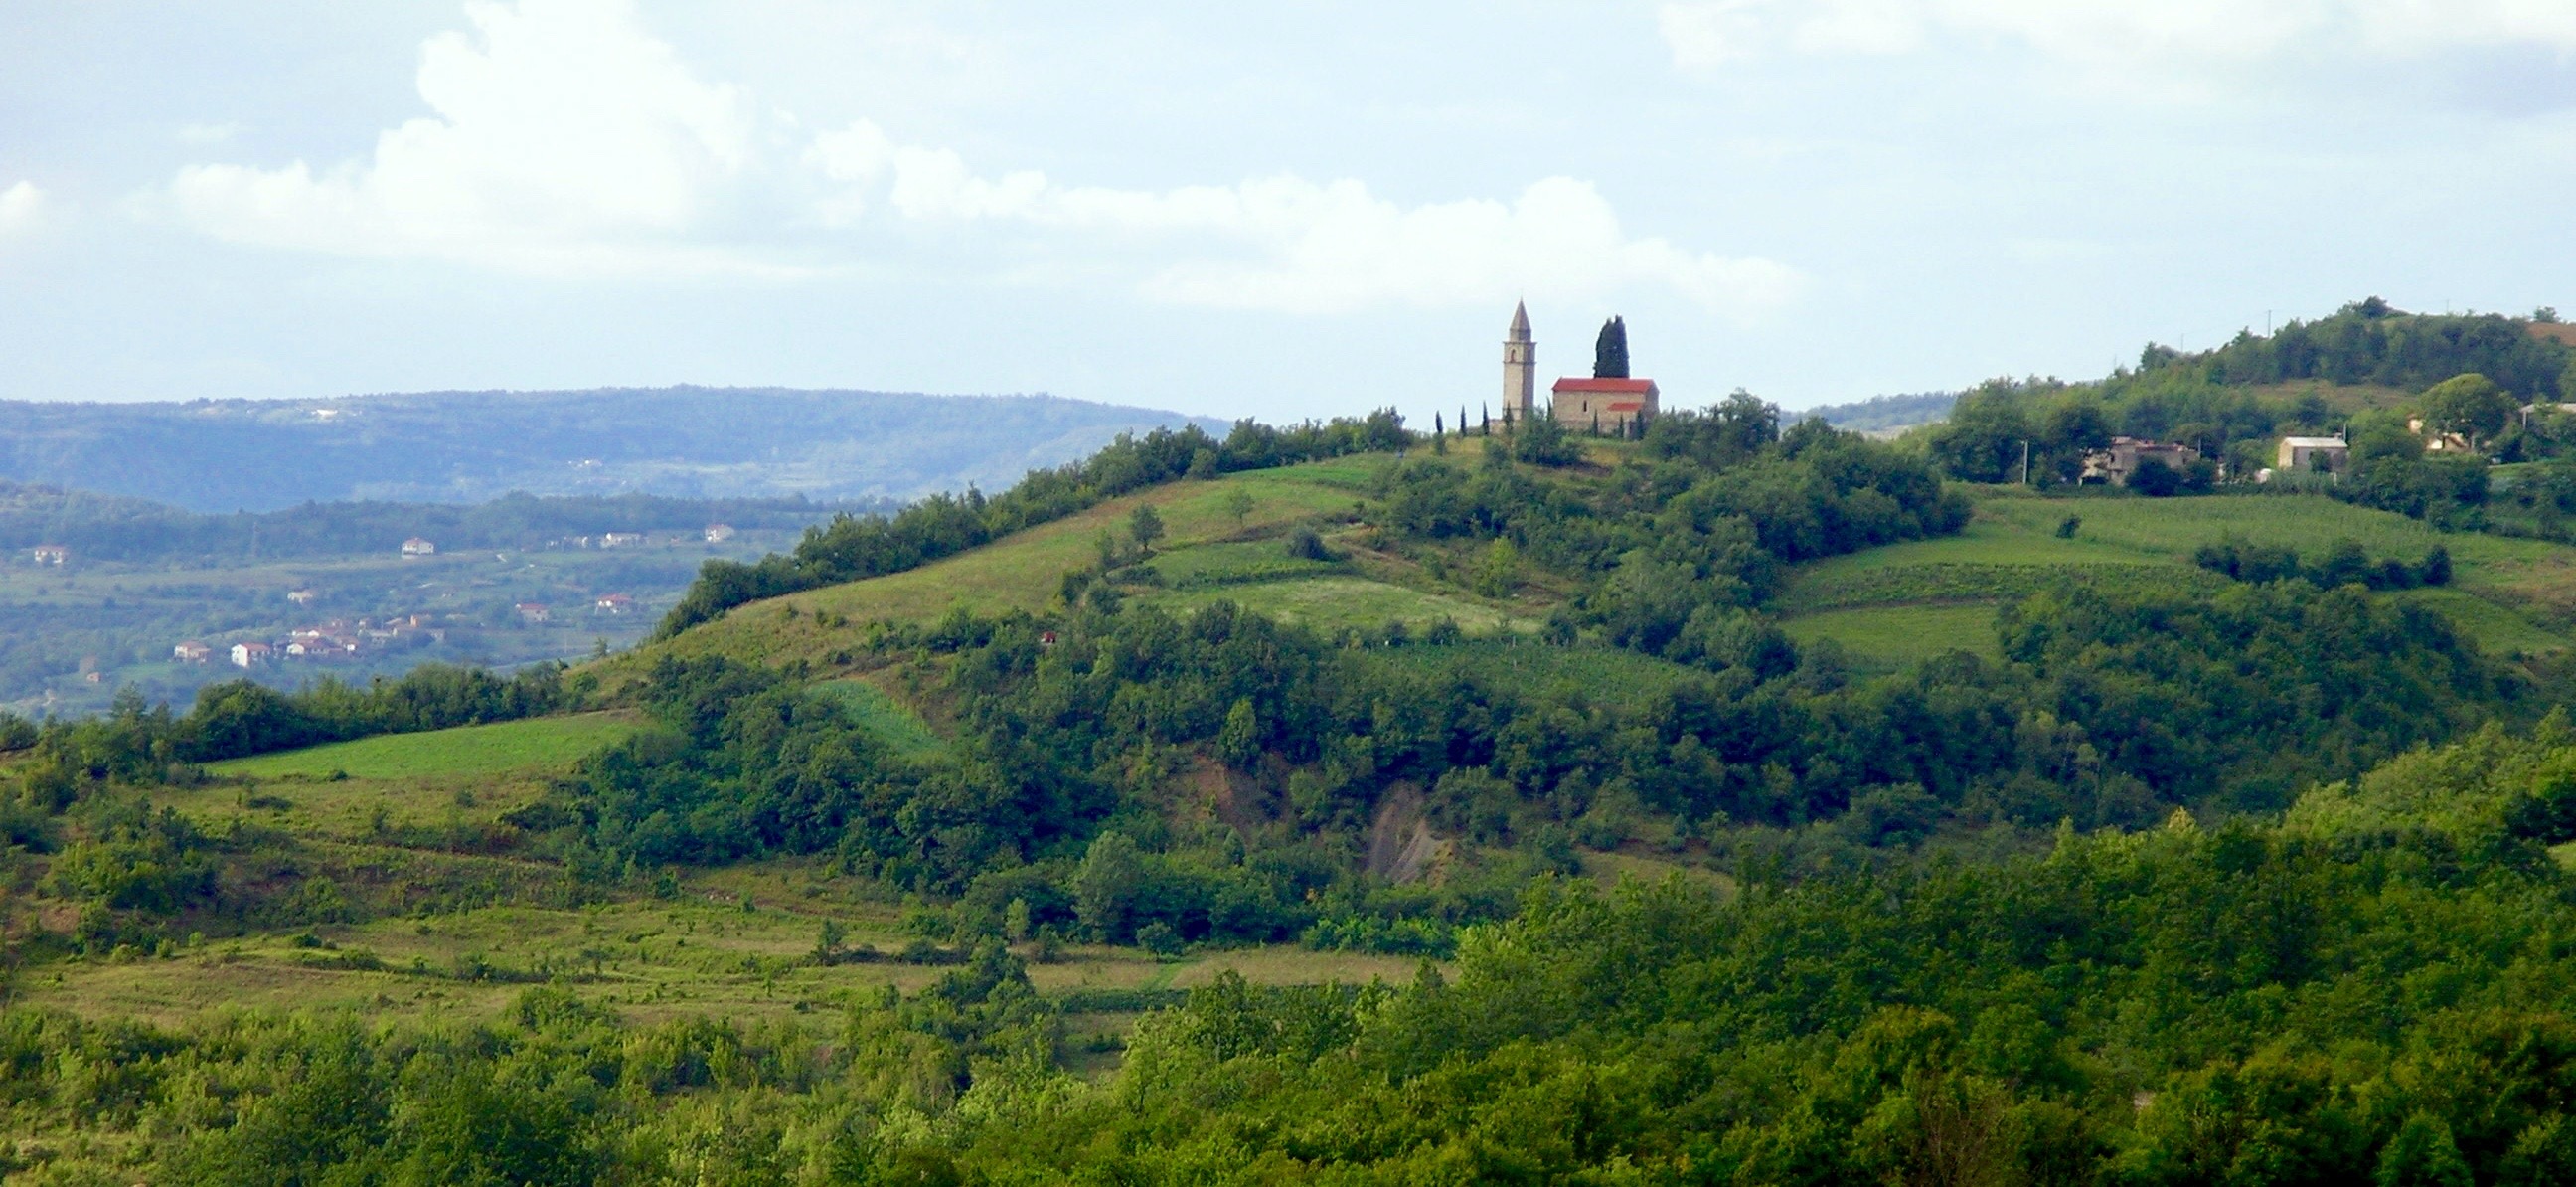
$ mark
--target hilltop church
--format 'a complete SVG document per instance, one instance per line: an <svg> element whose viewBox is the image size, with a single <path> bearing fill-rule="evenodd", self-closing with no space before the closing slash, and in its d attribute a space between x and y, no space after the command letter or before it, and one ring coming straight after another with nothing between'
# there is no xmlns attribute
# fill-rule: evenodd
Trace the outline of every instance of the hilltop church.
<svg viewBox="0 0 2576 1187"><path fill-rule="evenodd" d="M1634 423L1650 421L1658 412L1660 391L1652 379L1630 378L1626 361L1624 322L1617 318L1604 328L1604 347L1615 341L1617 350L1601 350L1591 378L1564 377L1554 381L1548 406L1540 409L1535 397L1536 350L1524 302L1516 308L1504 346L1504 380L1503 405L1507 422L1525 422L1544 414L1570 429L1626 436Z"/></svg>

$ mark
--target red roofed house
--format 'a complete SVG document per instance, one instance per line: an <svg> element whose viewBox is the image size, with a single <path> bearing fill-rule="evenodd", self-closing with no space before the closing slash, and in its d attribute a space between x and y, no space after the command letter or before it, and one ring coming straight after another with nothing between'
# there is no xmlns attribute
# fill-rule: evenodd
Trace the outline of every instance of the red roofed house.
<svg viewBox="0 0 2576 1187"><path fill-rule="evenodd" d="M231 662L238 667L247 668L268 663L272 657L273 649L267 643L249 642L234 644L230 650Z"/></svg>
<svg viewBox="0 0 2576 1187"><path fill-rule="evenodd" d="M547 605L538 603L520 603L515 605L514 609L523 620L533 623L545 623L550 621L551 612Z"/></svg>
<svg viewBox="0 0 2576 1187"><path fill-rule="evenodd" d="M1564 377L1553 385L1552 415L1560 424L1581 432L1597 426L1602 434L1625 436L1631 421L1650 420L1658 413L1659 389L1651 379Z"/></svg>
<svg viewBox="0 0 2576 1187"><path fill-rule="evenodd" d="M173 659L177 662L202 664L209 662L213 650L206 644L196 641L186 641L175 645L173 649Z"/></svg>
<svg viewBox="0 0 2576 1187"><path fill-rule="evenodd" d="M596 611L611 614L624 614L635 608L634 598L622 593L610 593L597 598L594 605Z"/></svg>

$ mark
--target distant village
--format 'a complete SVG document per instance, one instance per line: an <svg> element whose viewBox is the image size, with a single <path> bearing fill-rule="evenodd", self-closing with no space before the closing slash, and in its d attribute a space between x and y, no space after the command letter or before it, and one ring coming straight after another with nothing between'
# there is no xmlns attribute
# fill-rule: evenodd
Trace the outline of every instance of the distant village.
<svg viewBox="0 0 2576 1187"><path fill-rule="evenodd" d="M288 662L331 663L444 642L454 618L412 613L381 618L333 619L290 629L283 637L212 644L194 639L177 642L171 648L170 661L182 664L228 664L247 670ZM641 532L605 532L548 541L550 549L639 549L658 542ZM636 613L642 608L635 596L611 590L568 612L595 617L620 617ZM568 611L545 603L521 602L511 608L521 623L543 626L558 622ZM721 544L738 534L732 526L717 522L692 535L676 535L657 541L667 546L698 542ZM28 549L28 561L39 567L62 567L73 559L69 546L41 543ZM439 556L436 542L416 535L399 543L396 554L405 561ZM311 607L323 599L320 590L300 586L287 592L288 600L297 607ZM94 683L102 679L96 663L84 662L81 675Z"/></svg>

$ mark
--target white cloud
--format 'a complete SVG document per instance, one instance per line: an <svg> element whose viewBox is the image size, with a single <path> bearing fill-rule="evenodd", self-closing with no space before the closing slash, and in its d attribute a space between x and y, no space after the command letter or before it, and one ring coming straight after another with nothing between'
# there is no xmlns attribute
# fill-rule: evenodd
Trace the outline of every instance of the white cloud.
<svg viewBox="0 0 2576 1187"><path fill-rule="evenodd" d="M2045 56L2095 68L2146 70L2199 70L2265 63L2296 55L2328 54L2395 60L2467 50L2525 48L2576 54L2576 5L2560 0L2081 0L1680 0L1660 6L1659 26L1677 67L1707 69L1783 47L1803 52L1898 53L1923 48L1934 33L2019 42Z"/></svg>
<svg viewBox="0 0 2576 1187"><path fill-rule="evenodd" d="M768 113L739 88L702 81L638 22L631 0L476 0L465 7L472 30L435 36L423 48L416 85L431 114L382 133L371 156L325 165L200 164L183 169L146 203L224 241L362 257L431 258L540 274L751 272L796 276L880 249L899 257L912 239L937 240L958 254L940 265L954 274L982 247L997 248L993 278L1123 283L1151 300L1205 306L1311 312L1500 301L1522 293L1589 297L1632 286L1665 286L1715 311L1747 316L1790 300L1798 277L1774 262L1709 255L1625 232L1608 201L1588 182L1549 177L1508 201L1474 199L1402 206L1356 180L1316 182L1287 174L1235 184L1135 190L1061 184L1038 172L977 173L955 150L901 143L865 120L789 145L790 114ZM742 243L791 244L817 267L782 268ZM973 237L923 236L934 224L982 229Z"/></svg>
<svg viewBox="0 0 2576 1187"><path fill-rule="evenodd" d="M697 270L758 267L693 239L719 217L757 161L763 128L746 96L734 87L703 83L637 24L630 0L524 0L515 6L475 1L464 9L475 32L442 34L425 43L417 76L418 91L434 114L382 133L371 157L317 169L301 160L278 170L216 163L182 169L165 197L186 222L228 241L365 256L447 258L537 272Z"/></svg>
<svg viewBox="0 0 2576 1187"><path fill-rule="evenodd" d="M831 217L867 207L869 191L882 186L886 207L906 221L959 223L1002 222L1093 236L1106 250L1140 244L1155 261L1137 268L1139 290L1152 299L1203 306L1327 314L1385 305L1438 306L1497 302L1528 292L1587 297L1641 284L1667 287L1716 312L1748 318L1793 300L1802 282L1794 270L1770 261L1691 252L1660 238L1630 238L1609 204L1590 183L1562 177L1539 180L1510 202L1476 199L1405 206L1374 195L1357 179L1319 183L1287 174L1225 186L1192 186L1160 191L1061 185L1032 170L983 178L953 151L899 145L870 124L820 136L808 157L837 180L856 183L826 208Z"/></svg>
<svg viewBox="0 0 2576 1187"><path fill-rule="evenodd" d="M30 230L37 224L47 204L44 192L31 181L21 180L5 189L0 189L0 238Z"/></svg>

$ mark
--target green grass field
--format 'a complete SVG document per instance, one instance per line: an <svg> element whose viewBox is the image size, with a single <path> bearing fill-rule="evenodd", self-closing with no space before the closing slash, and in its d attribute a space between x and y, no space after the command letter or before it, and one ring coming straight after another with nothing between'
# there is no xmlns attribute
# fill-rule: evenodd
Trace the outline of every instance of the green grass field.
<svg viewBox="0 0 2576 1187"><path fill-rule="evenodd" d="M1164 551L1149 562L1170 588L1182 590L1305 578L1344 572L1347 566L1333 561L1289 556L1283 540L1264 540L1210 543Z"/></svg>
<svg viewBox="0 0 2576 1187"><path fill-rule="evenodd" d="M420 733L385 735L216 763L209 767L211 774L266 780L294 777L327 778L335 773L363 781L486 775L543 767L560 767L630 734L636 728L631 718L619 714L595 713L507 722Z"/></svg>
<svg viewBox="0 0 2576 1187"><path fill-rule="evenodd" d="M818 687L838 698L873 736L893 749L900 757L917 760L933 757L946 752L946 743L919 714L885 691L862 680L843 679L824 682Z"/></svg>
<svg viewBox="0 0 2576 1187"><path fill-rule="evenodd" d="M1953 651L1965 651L1993 661L2002 658L1995 629L1996 606L1984 603L1961 605L1918 605L1870 607L1827 611L1785 621L1782 629L1803 646L1829 637L1841 645L1859 668L1883 671L1901 669Z"/></svg>
<svg viewBox="0 0 2576 1187"><path fill-rule="evenodd" d="M2067 578L2130 588L2222 588L2226 579L2193 566L2194 549L2232 536L2256 544L2290 547L2313 559L2343 539L2356 540L2373 555L2413 560L2440 544L2453 556L2455 577L2451 588L2398 594L2437 608L2491 652L2532 654L2568 649L2576 629L2576 548L2472 533L2442 534L2413 519L2312 496L2222 496L2168 499L2044 497L2008 489L1984 491L1967 530L1955 537L1899 544L1801 566L1775 603L1790 634L1805 641L1832 636L1867 667L1899 668L1969 639L1968 622L1996 606ZM2056 534L2069 515L2080 521L2071 539ZM1992 654L1990 631L1980 631L1977 649Z"/></svg>
<svg viewBox="0 0 2576 1187"><path fill-rule="evenodd" d="M1647 704L1677 683L1702 675L1695 669L1627 650L1602 647L1569 648L1481 639L1451 646L1416 646L1367 652L1372 662L1423 675L1439 676L1456 670L1505 687L1532 690L1574 687L1596 703L1626 708Z"/></svg>
<svg viewBox="0 0 2576 1187"><path fill-rule="evenodd" d="M1462 596L1430 593L1362 577L1333 575L1294 580L1261 582L1204 589L1160 592L1140 597L1139 602L1173 611L1190 611L1219 600L1230 600L1248 609L1324 632L1348 628L1372 630L1400 621L1412 630L1427 627L1446 617L1472 632L1488 632L1504 626L1505 613L1494 606Z"/></svg>

